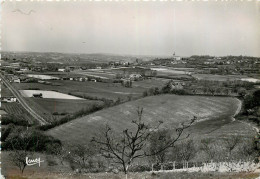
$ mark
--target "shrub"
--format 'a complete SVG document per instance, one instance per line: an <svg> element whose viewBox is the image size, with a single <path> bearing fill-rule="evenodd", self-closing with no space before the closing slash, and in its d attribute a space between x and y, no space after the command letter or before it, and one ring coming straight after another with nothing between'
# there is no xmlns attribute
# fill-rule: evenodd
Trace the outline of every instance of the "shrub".
<svg viewBox="0 0 260 179"><path fill-rule="evenodd" d="M131 167L130 167L129 171L134 172L141 172L150 171L151 170L151 166L147 165L136 165Z"/></svg>
<svg viewBox="0 0 260 179"><path fill-rule="evenodd" d="M8 128L3 131L2 130L1 141L4 142L6 140L10 133L12 129L13 128L9 126Z"/></svg>
<svg viewBox="0 0 260 179"><path fill-rule="evenodd" d="M55 115L59 115L59 113L58 112L54 112L51 114Z"/></svg>
<svg viewBox="0 0 260 179"><path fill-rule="evenodd" d="M42 152L47 152L51 153L46 149L51 146L57 150L60 148L61 150L61 142L58 140L53 138L53 137L45 135L41 131L35 130L30 131L26 130L22 130L22 132L20 132L16 130L12 130L12 135L3 143L2 148L4 150L21 150L21 149L29 151Z"/></svg>
<svg viewBox="0 0 260 179"><path fill-rule="evenodd" d="M8 116L3 116L1 120L1 124L4 125L12 124L22 126L29 126L31 125L27 122L29 121L24 120L22 117L18 118L17 116L13 115L6 115Z"/></svg>

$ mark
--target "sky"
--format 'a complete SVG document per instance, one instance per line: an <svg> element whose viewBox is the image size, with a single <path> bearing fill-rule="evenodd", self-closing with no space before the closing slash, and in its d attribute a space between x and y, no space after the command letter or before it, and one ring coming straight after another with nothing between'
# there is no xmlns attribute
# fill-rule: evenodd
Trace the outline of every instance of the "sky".
<svg viewBox="0 0 260 179"><path fill-rule="evenodd" d="M260 1L226 2L216 1L206 2L138 2L70 2L5 2L2 4L1 24L2 48L3 51L23 51L46 52L85 53L104 53L138 55L172 55L175 51L176 55L182 56L201 55L212 55L216 56L233 55L237 55L260 56Z"/></svg>

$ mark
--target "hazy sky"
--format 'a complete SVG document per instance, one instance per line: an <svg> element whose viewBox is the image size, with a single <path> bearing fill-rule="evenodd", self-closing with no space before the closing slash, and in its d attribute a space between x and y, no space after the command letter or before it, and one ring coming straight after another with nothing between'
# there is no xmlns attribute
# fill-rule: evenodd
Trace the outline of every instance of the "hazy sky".
<svg viewBox="0 0 260 179"><path fill-rule="evenodd" d="M2 8L2 50L11 51L73 52L74 53L107 53L141 55L170 55L175 51L177 55L188 56L195 54L201 55L206 54L219 56L226 55L241 55L260 56L260 2L216 2L211 2L4 2Z"/></svg>

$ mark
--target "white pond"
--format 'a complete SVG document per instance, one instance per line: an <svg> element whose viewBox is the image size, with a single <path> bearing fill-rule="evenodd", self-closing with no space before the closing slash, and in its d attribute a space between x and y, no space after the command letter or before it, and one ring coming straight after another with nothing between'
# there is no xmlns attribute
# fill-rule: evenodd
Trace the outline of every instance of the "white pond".
<svg viewBox="0 0 260 179"><path fill-rule="evenodd" d="M58 80L60 78L48 75L43 75L31 74L26 75L29 77L45 80L49 80L56 79Z"/></svg>
<svg viewBox="0 0 260 179"><path fill-rule="evenodd" d="M35 90L19 90L21 94L25 97L33 97L33 94L37 94L41 93L42 94L42 98L61 99L70 99L85 100L85 99L70 95L61 93L60 92L52 91Z"/></svg>

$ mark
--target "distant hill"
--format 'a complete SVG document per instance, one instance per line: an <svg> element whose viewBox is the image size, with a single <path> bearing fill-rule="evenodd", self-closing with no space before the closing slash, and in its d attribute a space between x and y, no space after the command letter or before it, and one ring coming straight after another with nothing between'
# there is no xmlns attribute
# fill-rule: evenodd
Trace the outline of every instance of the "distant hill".
<svg viewBox="0 0 260 179"><path fill-rule="evenodd" d="M129 55L123 55L104 53L94 53L90 54L74 53L69 53L47 52L14 52L8 51L10 52L6 52L2 51L2 57L3 59L7 58L12 59L19 61L18 60L33 62L47 62L68 63L84 63L88 62L99 63L106 63L112 61L133 62L134 62L138 59L140 61L149 61L159 57L160 56L151 56Z"/></svg>

